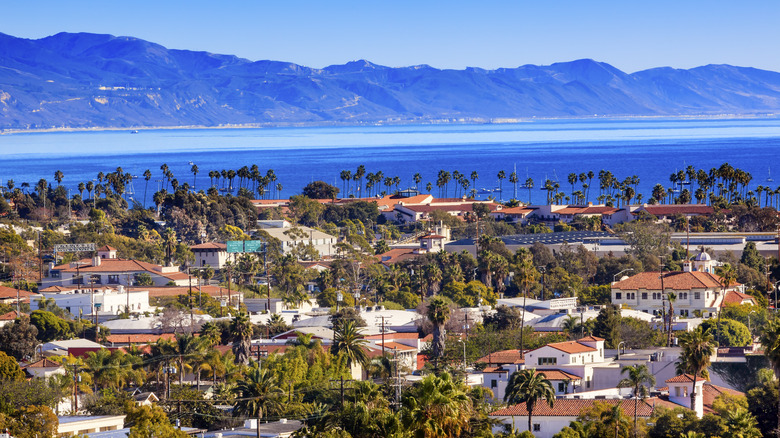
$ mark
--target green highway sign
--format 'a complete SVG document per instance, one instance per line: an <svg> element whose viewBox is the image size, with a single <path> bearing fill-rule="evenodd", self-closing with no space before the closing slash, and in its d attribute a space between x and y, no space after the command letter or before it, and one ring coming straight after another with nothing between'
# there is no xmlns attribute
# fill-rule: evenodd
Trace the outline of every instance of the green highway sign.
<svg viewBox="0 0 780 438"><path fill-rule="evenodd" d="M239 253L254 252L258 252L262 249L263 241L253 240L251 241L227 241L226 244L228 253Z"/></svg>

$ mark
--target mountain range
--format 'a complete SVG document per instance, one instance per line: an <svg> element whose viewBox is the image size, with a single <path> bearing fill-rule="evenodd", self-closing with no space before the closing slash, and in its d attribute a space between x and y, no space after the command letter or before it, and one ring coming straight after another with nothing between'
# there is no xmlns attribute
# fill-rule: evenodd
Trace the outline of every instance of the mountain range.
<svg viewBox="0 0 780 438"><path fill-rule="evenodd" d="M492 122L538 117L558 118L612 116L764 115L780 112L780 73L727 65L709 65L690 69L656 68L628 74L608 64L585 59L543 66L529 65L491 70L470 67L464 70L437 69L426 65L390 68L363 60L317 69L280 61L252 61L234 56L172 49L136 38L84 33L62 33L34 41L0 34L0 130L67 128L118 128L174 126L354 124L436 122Z"/></svg>

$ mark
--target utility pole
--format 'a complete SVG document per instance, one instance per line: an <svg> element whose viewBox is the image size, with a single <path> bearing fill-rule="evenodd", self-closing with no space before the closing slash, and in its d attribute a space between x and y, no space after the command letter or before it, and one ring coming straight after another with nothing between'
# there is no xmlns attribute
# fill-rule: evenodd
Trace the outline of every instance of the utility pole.
<svg viewBox="0 0 780 438"><path fill-rule="evenodd" d="M381 319L381 331L382 351L382 357L384 357L385 353L385 322L386 316L378 316L377 318Z"/></svg>

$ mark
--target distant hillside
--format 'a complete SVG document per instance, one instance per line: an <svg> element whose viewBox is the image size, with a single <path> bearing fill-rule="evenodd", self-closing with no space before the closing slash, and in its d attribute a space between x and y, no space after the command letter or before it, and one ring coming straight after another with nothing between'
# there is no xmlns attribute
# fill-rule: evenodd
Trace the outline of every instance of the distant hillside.
<svg viewBox="0 0 780 438"><path fill-rule="evenodd" d="M483 121L537 117L574 117L598 115L647 116L735 114L762 114L780 112L780 73L725 65L710 65L687 70L660 68L627 74L607 64L585 59L546 66L525 65L517 68L441 70L424 65L393 69L362 61L316 69L277 61L251 61L233 56L170 49L134 38L105 35L63 33L38 40L28 40L0 34L0 129L36 129L56 127L123 127L243 124L304 124L448 121Z"/></svg>

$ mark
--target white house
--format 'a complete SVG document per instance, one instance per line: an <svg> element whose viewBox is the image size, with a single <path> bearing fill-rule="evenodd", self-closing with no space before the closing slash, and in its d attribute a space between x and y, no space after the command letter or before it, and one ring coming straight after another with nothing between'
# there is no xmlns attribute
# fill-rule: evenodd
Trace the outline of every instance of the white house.
<svg viewBox="0 0 780 438"><path fill-rule="evenodd" d="M57 375L62 375L66 374L66 370L61 364L48 359L49 358L44 358L29 364L22 367L23 372L24 371L32 377L47 379L52 376Z"/></svg>
<svg viewBox="0 0 780 438"><path fill-rule="evenodd" d="M207 265L217 270L222 269L225 263L228 259L227 245L224 243L212 242L208 242L191 246L190 249L193 253L195 257L195 266L200 267L204 267Z"/></svg>
<svg viewBox="0 0 780 438"><path fill-rule="evenodd" d="M172 283L183 287L188 284L189 278L187 274L179 271L178 267L170 266L166 267L136 260L121 259L117 257L117 250L109 246L105 246L97 250L97 256L92 258L50 267L47 276L42 279L42 287L74 285L90 285L94 286L109 285L120 285L129 286L137 283L139 274L148 274L156 286L162 286Z"/></svg>
<svg viewBox="0 0 780 438"><path fill-rule="evenodd" d="M713 261L707 253L702 252L690 263L684 264L684 271L662 272L643 272L612 284L612 304L623 306L654 315L660 315L662 309L668 306L669 292L677 295L673 305L676 315L686 317L698 314L703 317L716 316L724 301L724 295L730 292L744 293L744 285L733 283L724 288L722 277L714 273L717 262Z"/></svg>
<svg viewBox="0 0 780 438"><path fill-rule="evenodd" d="M573 375L582 381L577 388L573 385L560 388L562 393L576 392L590 389L593 378L593 368L604 364L604 339L593 336L588 336L575 341L568 341L548 344L542 347L529 351L525 355L525 368L535 368L539 371L552 370L559 370L568 375ZM576 379L569 378L564 380L574 383Z"/></svg>
<svg viewBox="0 0 780 438"><path fill-rule="evenodd" d="M607 399L603 400L585 399L573 399L559 398L554 400L552 408L543 401L537 402L533 407L531 431L536 438L550 438L575 420L582 411L593 407L595 403L603 403L612 406L618 406L628 418L634 418L634 400L628 399ZM498 420L501 424L510 426L517 432L522 432L528 430L528 410L525 402L498 410L489 414L491 419ZM646 420L651 417L656 407L662 406L672 408L678 405L656 398L647 398L638 402L636 411L637 417ZM494 426L494 432L500 431L503 426Z"/></svg>
<svg viewBox="0 0 780 438"><path fill-rule="evenodd" d="M75 316L82 315L94 315L93 310L97 312L98 316L110 316L124 313L129 309L130 313L141 313L153 311L149 304L149 290L129 290L119 284L116 289L110 288L88 289L90 288L73 289L55 293L42 291L41 295L45 298L54 300L59 307L66 310ZM33 299L29 306L33 311L39 308L40 300Z"/></svg>
<svg viewBox="0 0 780 438"><path fill-rule="evenodd" d="M109 416L58 416L58 424L57 437L65 437L79 435L84 435L90 433L112 431L120 430L124 428L124 423L125 415L113 415Z"/></svg>
<svg viewBox="0 0 780 438"><path fill-rule="evenodd" d="M293 227L285 221L281 221L281 227L262 227L262 231L281 242L281 249L284 254L288 254L296 248L300 246L310 245L318 252L320 256L332 256L336 254L336 244L339 242L337 237L312 228L300 226L298 227Z"/></svg>

